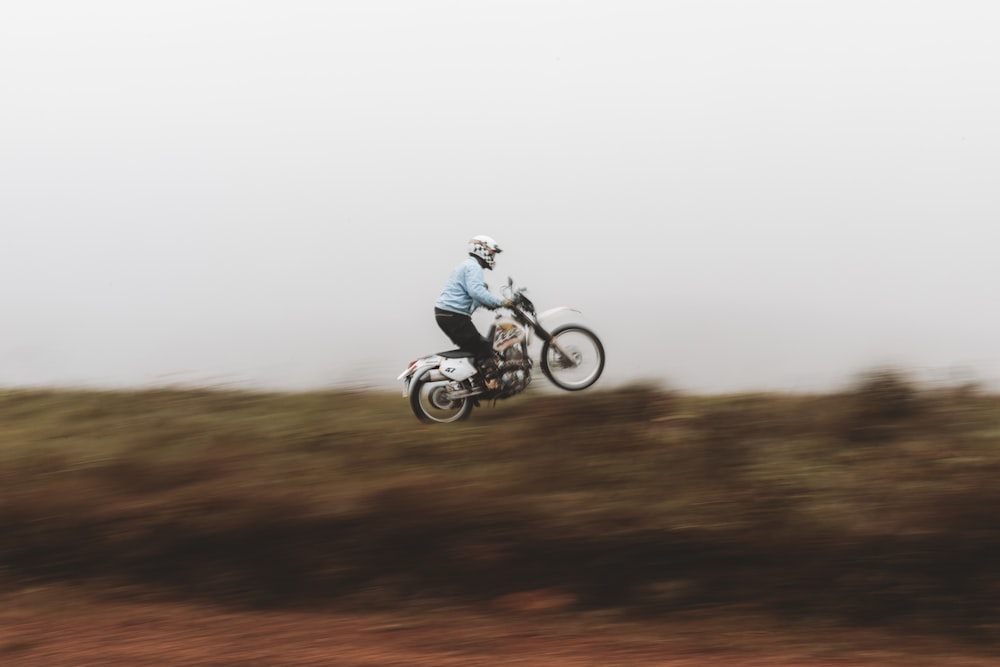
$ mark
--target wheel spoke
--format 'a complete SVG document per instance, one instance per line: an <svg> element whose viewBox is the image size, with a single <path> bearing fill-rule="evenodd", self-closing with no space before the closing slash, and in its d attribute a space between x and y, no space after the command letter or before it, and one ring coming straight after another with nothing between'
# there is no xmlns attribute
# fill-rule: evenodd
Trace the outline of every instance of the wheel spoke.
<svg viewBox="0 0 1000 667"><path fill-rule="evenodd" d="M552 382L561 388L572 391L586 388L593 384L601 375L604 365L604 353L602 344L594 334L585 328L576 326L567 326L553 332L552 339L543 347L543 370Z"/></svg>
<svg viewBox="0 0 1000 667"><path fill-rule="evenodd" d="M415 415L423 421L447 423L463 420L468 416L472 408L471 400L467 397L455 398L450 394L455 385L450 382L428 382L418 379L411 392L411 406Z"/></svg>

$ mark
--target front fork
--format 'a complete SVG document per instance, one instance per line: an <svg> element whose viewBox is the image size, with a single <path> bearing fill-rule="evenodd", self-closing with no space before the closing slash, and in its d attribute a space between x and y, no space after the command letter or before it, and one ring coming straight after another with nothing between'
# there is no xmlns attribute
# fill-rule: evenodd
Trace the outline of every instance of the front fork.
<svg viewBox="0 0 1000 667"><path fill-rule="evenodd" d="M566 362L572 366L576 367L580 363L574 358L572 354L561 345L557 338L553 337L540 323L541 318L553 313L564 310L571 311L575 311L575 309L564 307L560 307L549 310L539 316L534 317L530 317L515 307L513 311L525 321L529 323L531 327L543 341L549 343Z"/></svg>
<svg viewBox="0 0 1000 667"><path fill-rule="evenodd" d="M549 344L562 358L569 367L574 367L579 365L579 361L573 356L571 352L564 348L559 341L558 338L553 336L539 326L537 329L539 337Z"/></svg>

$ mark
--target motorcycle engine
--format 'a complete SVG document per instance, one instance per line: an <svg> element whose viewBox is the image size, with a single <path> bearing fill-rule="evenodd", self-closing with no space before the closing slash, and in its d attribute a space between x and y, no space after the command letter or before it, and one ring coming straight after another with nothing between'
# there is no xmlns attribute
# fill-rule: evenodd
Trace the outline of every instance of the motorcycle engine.
<svg viewBox="0 0 1000 667"><path fill-rule="evenodd" d="M509 361L501 365L500 372L500 397L509 397L521 392L527 387L530 382L530 373L521 363Z"/></svg>

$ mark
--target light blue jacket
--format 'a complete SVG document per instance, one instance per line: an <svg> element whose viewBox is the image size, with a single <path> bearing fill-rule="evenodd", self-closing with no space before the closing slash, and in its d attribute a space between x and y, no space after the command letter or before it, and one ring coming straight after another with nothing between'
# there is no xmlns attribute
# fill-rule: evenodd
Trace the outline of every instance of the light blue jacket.
<svg viewBox="0 0 1000 667"><path fill-rule="evenodd" d="M469 256L453 270L435 305L438 308L452 312L470 315L479 307L494 309L502 306L503 300L489 292L485 284L484 271L479 262L474 257Z"/></svg>

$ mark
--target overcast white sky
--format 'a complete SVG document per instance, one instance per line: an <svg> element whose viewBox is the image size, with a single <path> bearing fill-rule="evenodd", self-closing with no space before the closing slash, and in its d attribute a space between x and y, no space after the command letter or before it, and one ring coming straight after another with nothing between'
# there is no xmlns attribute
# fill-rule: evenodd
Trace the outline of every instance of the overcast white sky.
<svg viewBox="0 0 1000 667"><path fill-rule="evenodd" d="M506 249L491 280L495 288L509 275L529 286L537 306L575 305L607 343L607 384L650 378L688 391L825 390L870 367L889 363L939 378L961 375L1000 385L1000 261L1000 4L992 0L683 0L503 0L228 1L34 0L0 7L0 148L0 385L138 386L185 382L292 388L356 385L397 388L395 377L413 357L451 347L432 321L433 300L472 234L489 233Z"/></svg>

